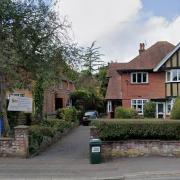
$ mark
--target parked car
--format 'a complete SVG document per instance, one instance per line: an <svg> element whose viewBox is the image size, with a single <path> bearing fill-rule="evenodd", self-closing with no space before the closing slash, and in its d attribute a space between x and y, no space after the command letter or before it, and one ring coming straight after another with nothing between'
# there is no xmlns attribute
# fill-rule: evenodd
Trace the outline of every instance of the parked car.
<svg viewBox="0 0 180 180"><path fill-rule="evenodd" d="M90 111L85 112L82 120L82 124L85 125L89 125L89 123L90 123L92 119L97 119L98 117L98 112L94 110Z"/></svg>

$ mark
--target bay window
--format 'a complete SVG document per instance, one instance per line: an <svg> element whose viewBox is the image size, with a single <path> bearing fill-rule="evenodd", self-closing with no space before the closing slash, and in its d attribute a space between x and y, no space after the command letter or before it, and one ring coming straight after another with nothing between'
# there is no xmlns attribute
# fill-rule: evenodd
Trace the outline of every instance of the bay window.
<svg viewBox="0 0 180 180"><path fill-rule="evenodd" d="M173 70L166 71L166 82L180 82L180 69L171 69Z"/></svg>

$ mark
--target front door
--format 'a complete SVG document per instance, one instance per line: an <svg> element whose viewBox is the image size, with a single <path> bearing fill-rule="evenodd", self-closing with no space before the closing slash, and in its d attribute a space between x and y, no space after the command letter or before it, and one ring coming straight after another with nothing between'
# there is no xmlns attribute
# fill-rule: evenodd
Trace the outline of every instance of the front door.
<svg viewBox="0 0 180 180"><path fill-rule="evenodd" d="M165 118L165 103L163 102L157 102L156 105L156 118Z"/></svg>

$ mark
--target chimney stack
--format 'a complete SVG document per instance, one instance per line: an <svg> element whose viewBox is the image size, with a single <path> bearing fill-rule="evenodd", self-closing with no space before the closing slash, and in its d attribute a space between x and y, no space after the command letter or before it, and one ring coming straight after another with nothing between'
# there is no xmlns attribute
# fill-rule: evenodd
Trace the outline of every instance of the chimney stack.
<svg viewBox="0 0 180 180"><path fill-rule="evenodd" d="M145 50L145 44L144 43L140 43L140 45L139 54L143 53Z"/></svg>

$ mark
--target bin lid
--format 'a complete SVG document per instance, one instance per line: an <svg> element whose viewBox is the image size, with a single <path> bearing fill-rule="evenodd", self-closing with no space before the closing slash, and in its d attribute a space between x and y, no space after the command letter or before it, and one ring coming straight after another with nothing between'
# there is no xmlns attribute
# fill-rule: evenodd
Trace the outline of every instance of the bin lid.
<svg viewBox="0 0 180 180"><path fill-rule="evenodd" d="M102 144L102 141L99 139L90 139L89 144Z"/></svg>

